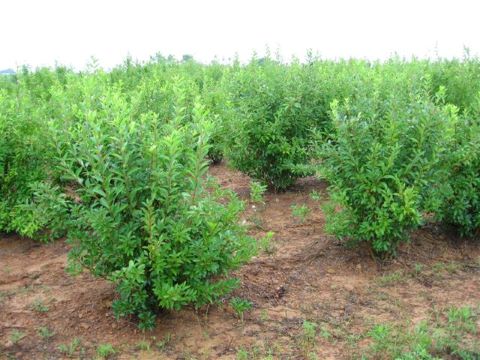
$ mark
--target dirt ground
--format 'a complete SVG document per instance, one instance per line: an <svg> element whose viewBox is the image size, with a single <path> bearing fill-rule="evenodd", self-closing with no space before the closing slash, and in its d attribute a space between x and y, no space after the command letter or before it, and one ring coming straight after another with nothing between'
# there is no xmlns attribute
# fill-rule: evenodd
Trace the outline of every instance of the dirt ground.
<svg viewBox="0 0 480 360"><path fill-rule="evenodd" d="M347 359L357 357L369 343L361 336L375 324L387 322L414 324L430 316L433 310L463 305L480 306L480 244L465 241L432 226L416 232L412 237L412 242L401 247L397 259L385 261L374 260L366 249L349 249L324 232L324 220L319 201L311 200L310 193L314 190L326 198L326 185L312 178L300 180L292 191L280 194L265 194L265 206L249 203L243 217L254 237L260 238L269 231L275 232L269 248L235 273L242 285L220 304L196 311L192 308L161 314L155 330L143 333L128 319L115 320L110 307L115 295L112 285L85 272L73 278L65 272L68 247L64 241L42 244L10 235L3 235L0 240L0 358L29 359L95 358L99 344L111 344L116 350L115 359L235 359L243 351L249 354L248 358L303 359L313 352L320 359ZM210 174L216 177L222 186L232 189L248 202L249 178L222 165L211 167ZM252 310L245 313L243 323L228 304L231 297L246 298L254 304ZM302 327L305 320L318 324L319 335L313 345L307 345L302 339ZM312 210L303 222L293 216L290 207L305 204ZM42 328L50 331L50 337L39 333Z"/></svg>

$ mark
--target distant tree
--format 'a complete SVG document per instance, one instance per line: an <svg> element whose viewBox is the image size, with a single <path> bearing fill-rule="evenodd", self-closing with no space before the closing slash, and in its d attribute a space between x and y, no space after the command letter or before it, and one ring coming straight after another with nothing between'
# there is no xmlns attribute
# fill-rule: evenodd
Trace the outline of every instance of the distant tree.
<svg viewBox="0 0 480 360"><path fill-rule="evenodd" d="M182 57L182 62L185 62L194 61L194 57L192 55L188 54L184 54Z"/></svg>

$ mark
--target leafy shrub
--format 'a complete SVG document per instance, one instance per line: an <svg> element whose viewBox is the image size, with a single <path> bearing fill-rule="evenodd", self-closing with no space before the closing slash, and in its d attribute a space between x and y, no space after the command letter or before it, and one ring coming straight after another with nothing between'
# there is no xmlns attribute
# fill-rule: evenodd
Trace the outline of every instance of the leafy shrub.
<svg viewBox="0 0 480 360"><path fill-rule="evenodd" d="M276 190L285 190L294 183L297 178L305 175L310 159L308 145L312 129L317 126L322 126L324 109L322 99L319 93L313 75L300 64L296 63L289 68L276 62L267 59L261 65L254 61L244 69L233 72L229 88L232 98L232 103L236 111L230 126L230 135L228 145L228 156L233 166L246 173L255 179L267 184Z"/></svg>
<svg viewBox="0 0 480 360"><path fill-rule="evenodd" d="M0 89L0 157L0 231L10 232L14 231L26 236L35 237L39 235L51 219L45 214L33 211L31 206L34 196L35 189L39 183L47 178L52 156L51 129L46 121L44 106L34 103L21 82L15 97Z"/></svg>
<svg viewBox="0 0 480 360"><path fill-rule="evenodd" d="M232 269L248 259L252 252L253 244L238 224L238 216L243 204L233 195L205 182L204 178L208 163L204 160L208 150L206 144L209 124L204 121L204 108L198 103L192 111L193 122L184 122L184 110L178 108L172 119L165 121L153 113L142 114L139 118L131 118L132 107L117 87L112 87L102 95L95 111L81 105L77 114L82 121L72 123L68 128L59 128L58 162L63 181L68 181L78 198L71 206L71 213L68 223L69 240L73 245L70 259L90 269L93 274L116 282L119 297L112 305L117 316L138 315L141 327L148 328L154 325L155 311L159 309L177 309L188 304L200 305L211 302L235 286L237 281L223 277Z"/></svg>
<svg viewBox="0 0 480 360"><path fill-rule="evenodd" d="M480 121L477 119L472 119L469 115L459 116L457 114L456 108L451 108L456 119L452 141L446 154L445 159L445 164L447 168L445 183L444 201L439 212L439 218L444 222L456 226L463 236L472 236L479 232L480 226Z"/></svg>
<svg viewBox="0 0 480 360"><path fill-rule="evenodd" d="M227 124L231 122L234 111L228 93L225 88L223 72L223 67L218 64L211 64L205 71L204 79L201 96L202 102L209 111L212 122L216 125L210 130L212 131L209 138L209 144L208 157L215 165L221 162L225 153L225 147L227 140L231 135L228 131Z"/></svg>
<svg viewBox="0 0 480 360"><path fill-rule="evenodd" d="M392 99L384 105L381 115L365 116L351 107L348 101L341 105L337 102L332 103L332 115L335 132L331 135L332 139L321 145L319 173L329 181L332 202L327 208L327 230L342 238L347 238L354 242L367 241L376 253L394 252L399 242L407 238L408 232L422 224L425 210L432 210L440 172L438 164L445 148L447 129L452 120L450 111L437 107L425 96L417 95L410 103Z"/></svg>
<svg viewBox="0 0 480 360"><path fill-rule="evenodd" d="M428 68L425 72L431 79L431 91L436 92L439 88L443 87L447 90L445 98L446 103L452 104L459 108L460 113L468 112L476 101L477 96L480 91L480 68L478 63L478 59L470 57L467 51L464 59L441 60L434 63L430 63Z"/></svg>

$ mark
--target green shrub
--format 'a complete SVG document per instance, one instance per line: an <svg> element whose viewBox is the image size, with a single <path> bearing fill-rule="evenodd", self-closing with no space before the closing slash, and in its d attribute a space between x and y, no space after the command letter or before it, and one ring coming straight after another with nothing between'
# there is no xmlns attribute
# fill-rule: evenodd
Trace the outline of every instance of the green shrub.
<svg viewBox="0 0 480 360"><path fill-rule="evenodd" d="M35 188L48 177L48 172L51 165L53 146L52 133L47 121L45 106L34 101L21 81L18 86L16 95L9 94L0 88L0 226L0 231L15 232L25 236L34 237L39 236L51 219L45 214L33 211L31 206L34 196Z"/></svg>
<svg viewBox="0 0 480 360"><path fill-rule="evenodd" d="M203 103L210 113L210 117L215 125L212 129L209 139L209 144L208 157L215 165L221 162L225 153L225 145L228 138L232 135L228 131L227 124L231 122L234 111L228 93L225 88L223 72L223 67L218 64L213 64L205 69L204 80L201 97Z"/></svg>
<svg viewBox="0 0 480 360"><path fill-rule="evenodd" d="M230 125L227 154L233 166L276 190L285 190L294 183L296 179L309 172L305 170L310 160L308 148L311 130L317 126L323 126L325 109L315 81L313 70L309 71L296 62L289 67L267 59L261 65L254 61L244 69L240 69L232 73L229 88L235 113Z"/></svg>
<svg viewBox="0 0 480 360"><path fill-rule="evenodd" d="M116 283L119 296L113 305L116 316L138 315L141 327L148 328L154 325L155 311L159 309L177 309L188 304L200 305L211 302L235 286L237 281L225 277L226 273L248 259L254 248L252 241L238 224L238 217L243 205L233 194L221 190L212 183L206 183L204 178L208 164L205 160L208 149L207 143L210 124L204 122L204 108L198 103L192 110L192 122L185 122L183 109L177 109L172 119L166 121L151 112L132 119L132 107L116 86L102 94L95 111L80 105L77 114L81 120L66 128L59 128L58 163L64 180L73 188L78 199L72 204L68 224L68 237L73 246L69 259L90 269L94 275L108 278Z"/></svg>
<svg viewBox="0 0 480 360"><path fill-rule="evenodd" d="M453 225L459 229L461 235L466 236L472 236L479 233L480 225L480 120L477 118L473 118L468 115L456 116L456 120L452 140L445 158L446 172L444 200L438 217L444 222ZM451 110L456 114L455 108Z"/></svg>
<svg viewBox="0 0 480 360"><path fill-rule="evenodd" d="M446 103L452 104L459 108L461 114L470 110L476 101L477 96L480 91L480 66L477 58L472 58L466 53L465 59L454 59L448 60L444 59L430 64L428 68L425 72L431 77L431 91L436 92L439 88L443 87L447 90L445 98Z"/></svg>
<svg viewBox="0 0 480 360"><path fill-rule="evenodd" d="M353 242L366 241L378 253L393 253L400 241L407 239L408 232L422 224L425 211L434 209L438 181L440 177L439 163L445 147L449 125L452 121L450 111L436 106L423 95L416 95L412 101L407 102L393 98L381 106L382 111L367 117L350 105L348 101L341 105L337 101L332 104L333 125L335 130L330 140L321 145L319 173L329 181L332 202L327 208L327 231Z"/></svg>

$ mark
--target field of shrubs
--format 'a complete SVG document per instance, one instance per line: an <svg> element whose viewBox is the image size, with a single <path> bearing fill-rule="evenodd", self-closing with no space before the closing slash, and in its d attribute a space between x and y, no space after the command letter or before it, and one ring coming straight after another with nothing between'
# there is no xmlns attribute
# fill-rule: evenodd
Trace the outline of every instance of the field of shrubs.
<svg viewBox="0 0 480 360"><path fill-rule="evenodd" d="M403 60L396 57L381 63L362 60L331 61L314 58L286 63L270 58L252 58L249 63L201 64L190 58L179 61L159 55L144 64L129 60L107 72L93 64L80 73L64 67L17 70L17 74L0 76L0 196L0 255L4 280L0 282L0 358L29 358L36 353L48 358L161 358L313 359L317 358L478 359L480 354L478 331L480 303L480 60L468 56L460 60ZM112 285L103 317L114 314L107 324L124 321L130 325L121 332L97 343L92 338L82 347L80 338L70 334L63 339L54 325L68 314L49 318L49 305L61 313L55 297L68 287L49 297L33 286L42 269L32 281L34 312L39 313L39 324L19 325L14 304L26 295L11 287L40 250L51 257L68 252L68 259L59 258L67 275L56 285L81 278L90 297ZM180 337L175 341L160 328L172 322L190 327L186 314L196 314L209 324L231 324L232 339L206 337L191 345ZM402 288L416 299L396 293L408 303L401 309L426 308L412 324L386 324L385 313L400 314L400 309L380 311L386 298ZM454 291L450 301L422 299L419 286L427 286L432 297ZM285 309L285 321L270 314L273 304L285 306L294 313L293 321ZM342 314L330 321L320 315L336 313L326 305L343 302ZM131 332L136 335L133 350L122 347ZM267 333L269 346L251 342ZM254 333L247 332L253 317L259 322ZM30 244L19 252L9 251L19 244ZM356 305L363 318L351 318ZM358 287L372 291L356 295ZM316 280L306 280L322 269ZM364 309L374 304L378 313ZM167 316L184 316L174 321Z"/></svg>

